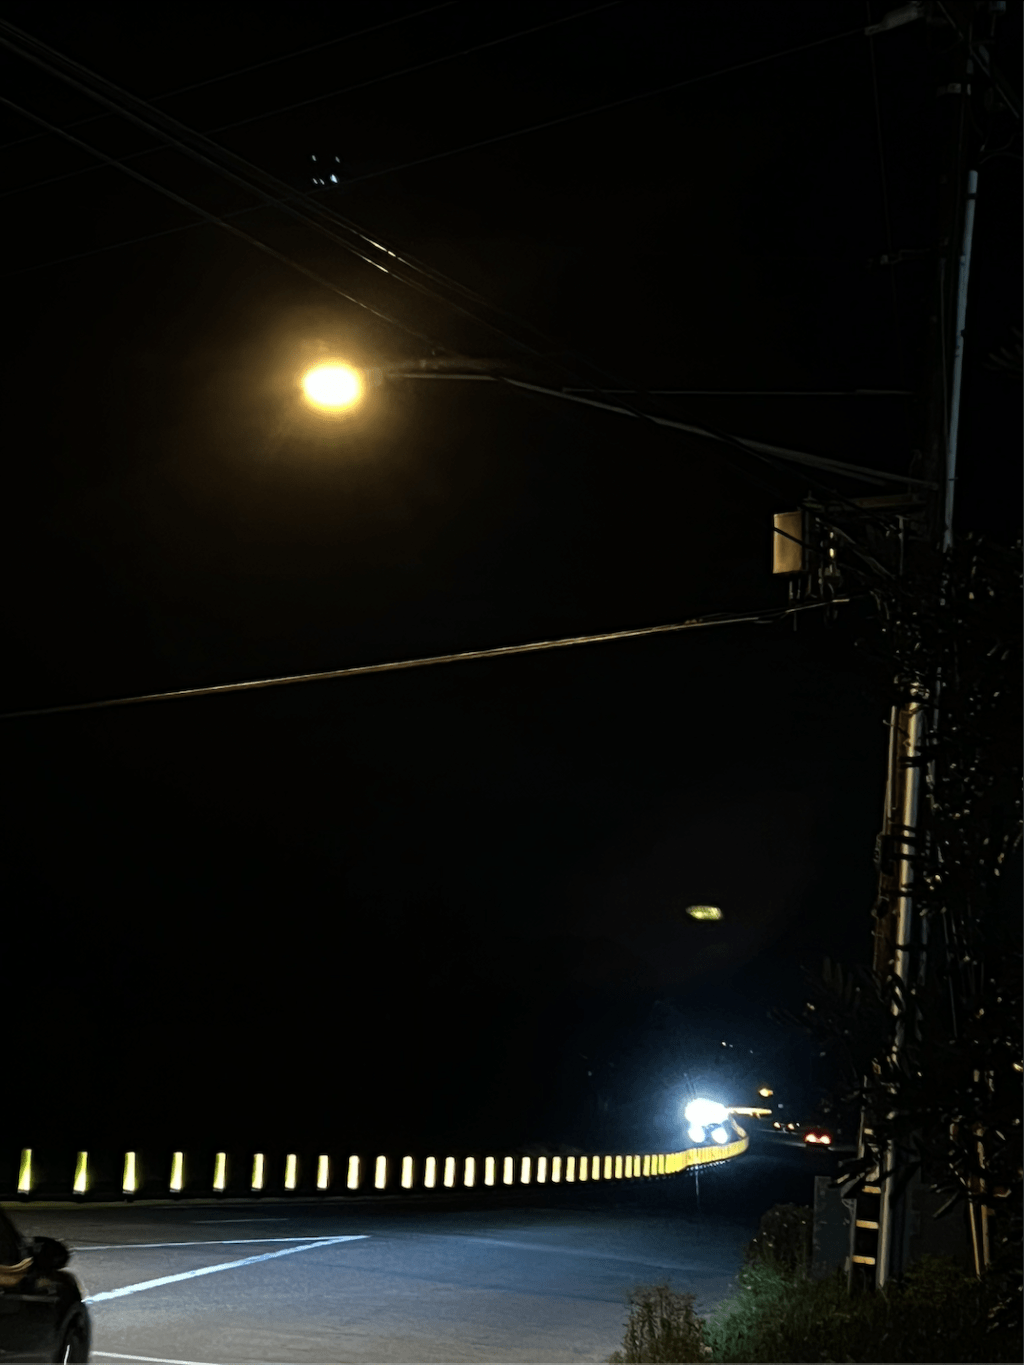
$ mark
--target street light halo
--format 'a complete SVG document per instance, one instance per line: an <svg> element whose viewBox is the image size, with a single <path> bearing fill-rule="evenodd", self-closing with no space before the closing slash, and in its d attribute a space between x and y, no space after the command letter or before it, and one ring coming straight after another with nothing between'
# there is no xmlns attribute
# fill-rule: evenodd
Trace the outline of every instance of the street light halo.
<svg viewBox="0 0 1024 1365"><path fill-rule="evenodd" d="M335 412L342 411L355 405L362 396L363 386L360 374L352 367L340 362L325 362L311 367L302 377L302 388L308 402L318 409Z"/></svg>

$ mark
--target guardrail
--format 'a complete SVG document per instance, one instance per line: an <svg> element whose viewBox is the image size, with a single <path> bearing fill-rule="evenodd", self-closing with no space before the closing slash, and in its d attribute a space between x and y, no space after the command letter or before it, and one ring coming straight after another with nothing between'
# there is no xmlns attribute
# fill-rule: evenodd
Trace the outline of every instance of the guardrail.
<svg viewBox="0 0 1024 1365"><path fill-rule="evenodd" d="M251 1157L226 1150L206 1153L125 1151L122 1160L108 1152L90 1156L90 1152L22 1149L15 1161L0 1159L0 1202L62 1199L82 1202L120 1196L122 1200L171 1198L175 1201L230 1196L384 1193L521 1188L534 1185L579 1185L587 1182L646 1180L674 1175L691 1168L716 1164L738 1157L749 1145L748 1135L735 1123L736 1141L724 1144L693 1147L670 1153L507 1155L424 1157L353 1154L339 1158L322 1153L308 1159L297 1153L253 1153ZM17 1166L16 1183L7 1173Z"/></svg>

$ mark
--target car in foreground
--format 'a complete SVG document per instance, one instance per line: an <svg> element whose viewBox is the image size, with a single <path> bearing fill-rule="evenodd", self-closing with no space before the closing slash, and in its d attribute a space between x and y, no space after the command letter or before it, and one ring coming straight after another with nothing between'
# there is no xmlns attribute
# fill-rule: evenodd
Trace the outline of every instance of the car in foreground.
<svg viewBox="0 0 1024 1365"><path fill-rule="evenodd" d="M20 1233L6 1211L0 1206L0 1362L60 1362L64 1365L90 1361L91 1323L77 1277L64 1269L71 1254L64 1243L49 1237L27 1238Z"/></svg>

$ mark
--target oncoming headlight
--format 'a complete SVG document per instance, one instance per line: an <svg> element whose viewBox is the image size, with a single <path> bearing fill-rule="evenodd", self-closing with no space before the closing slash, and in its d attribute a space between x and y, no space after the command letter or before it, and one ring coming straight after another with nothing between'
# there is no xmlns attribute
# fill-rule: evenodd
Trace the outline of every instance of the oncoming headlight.
<svg viewBox="0 0 1024 1365"><path fill-rule="evenodd" d="M714 1101L698 1098L688 1103L684 1111L684 1116L687 1122L694 1125L706 1126L724 1123L728 1117L728 1111L726 1107Z"/></svg>

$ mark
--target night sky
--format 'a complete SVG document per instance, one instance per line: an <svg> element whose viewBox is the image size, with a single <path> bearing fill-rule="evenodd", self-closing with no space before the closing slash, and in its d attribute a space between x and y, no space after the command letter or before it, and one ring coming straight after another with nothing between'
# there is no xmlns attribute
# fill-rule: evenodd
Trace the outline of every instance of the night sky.
<svg viewBox="0 0 1024 1365"><path fill-rule="evenodd" d="M870 40L862 34L890 5L792 3L563 5L545 4L0 5L0 17L307 194L313 155L331 158L349 183L319 201L515 317L510 339L387 277L278 211L182 156L98 105L3 47L1 93L217 215L431 341L394 327L0 104L4 191L5 424L3 712L399 660L785 606L786 584L771 574L772 517L808 494L810 469L770 466L706 440L499 383L390 379L344 420L319 418L299 402L295 378L319 354L383 368L440 355L527 364L540 385L650 389L772 392L644 399L678 420L903 474L918 443L930 266L869 267L886 251L928 247L935 233L936 105L928 54L950 36L919 21ZM800 1004L802 967L829 956L869 963L874 836L882 821L889 677L870 657L871 613L858 604L836 621L730 626L247 693L3 721L6 1026L27 1026L26 1056L75 1058L59 1075L27 1067L15 1078L25 1145L57 1115L92 1133L356 1134L364 1141L676 1141L678 1100L688 1085L748 1105L764 1081L804 1105L817 1083L808 1045L766 1020L769 1006ZM984 363L1020 326L1020 145L976 99L978 177L956 527L1005 534L1020 524L1020 387ZM1022 7L1013 4L989 47L1018 91ZM721 905L721 924L686 919L693 902ZM829 475L846 497L887 490Z"/></svg>

